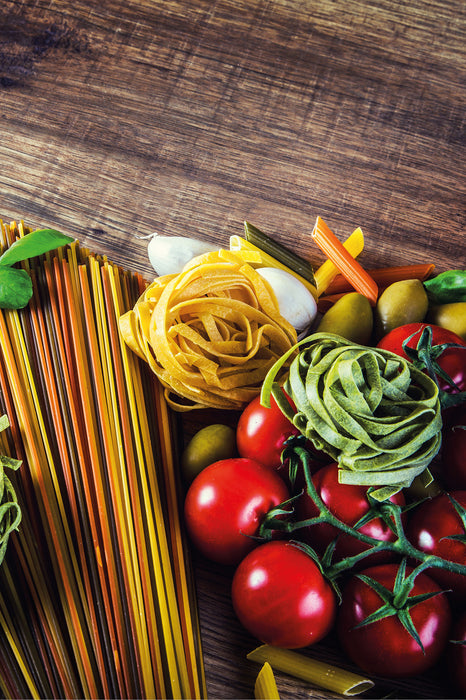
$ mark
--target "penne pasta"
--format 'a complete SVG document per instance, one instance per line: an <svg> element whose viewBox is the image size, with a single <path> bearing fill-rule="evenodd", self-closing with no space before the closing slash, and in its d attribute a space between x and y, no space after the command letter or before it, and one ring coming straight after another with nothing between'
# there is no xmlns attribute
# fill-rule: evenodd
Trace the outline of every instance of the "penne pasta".
<svg viewBox="0 0 466 700"><path fill-rule="evenodd" d="M317 291L317 295L319 298L324 294L330 294L329 288L333 285L335 278L341 276L338 269L332 260L328 259L315 271L315 279ZM359 254L363 251L364 245L364 238L362 230L358 227L342 244L344 248L353 258L357 258ZM352 290L353 288L344 277L347 286Z"/></svg>
<svg viewBox="0 0 466 700"><path fill-rule="evenodd" d="M297 652L267 645L262 645L246 655L248 659L262 664L268 662L272 668L296 677L330 691L345 696L354 696L366 691L374 686L373 681L362 676L311 658Z"/></svg>
<svg viewBox="0 0 466 700"><path fill-rule="evenodd" d="M257 700L280 700L280 696L278 692L277 686L272 668L268 662L265 662L257 675L254 688L254 695Z"/></svg>
<svg viewBox="0 0 466 700"><path fill-rule="evenodd" d="M318 246L327 256L335 266L354 288L354 289L368 298L372 305L375 305L378 295L378 286L370 276L354 258L341 242L336 237L321 217L317 217L315 225L312 232L312 236L315 242Z"/></svg>

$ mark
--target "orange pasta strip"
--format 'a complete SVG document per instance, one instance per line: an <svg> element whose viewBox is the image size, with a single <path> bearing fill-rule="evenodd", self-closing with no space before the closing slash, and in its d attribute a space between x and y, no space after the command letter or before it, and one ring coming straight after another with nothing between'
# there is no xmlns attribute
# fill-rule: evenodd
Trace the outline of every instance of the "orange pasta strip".
<svg viewBox="0 0 466 700"><path fill-rule="evenodd" d="M0 434L0 451L24 459L23 467L14 475L24 512L21 528L11 539L16 586L10 586L6 567L0 573L0 688L7 697L116 697L206 697L206 691L196 602L184 545L184 532L181 526L173 450L174 427L162 386L147 366L129 350L119 331L119 318L143 293L147 282L87 252L76 243L28 263L35 292L34 302L20 312L0 312L0 404L10 416L11 429ZM203 327L212 341L222 342L229 320L219 320L218 329L200 312L197 331ZM22 225L0 229L0 239L5 247L27 232ZM247 302L251 273L245 286L236 286L239 304ZM189 339L181 339L179 351L189 354ZM196 270L187 274L197 285ZM251 336L258 330L251 319ZM234 350L234 336L227 347ZM216 291L224 301L220 284ZM182 303L183 287L177 300Z"/></svg>
<svg viewBox="0 0 466 700"><path fill-rule="evenodd" d="M141 502L139 489L137 483L141 469L137 463L137 458L135 454L133 433L136 427L135 423L131 421L131 414L128 408L128 392L125 383L127 379L124 360L120 351L121 339L118 333L117 319L114 306L119 276L111 266L105 264L101 270L109 328L111 346L113 351L115 378L119 401L122 436L122 444L130 489L130 493L126 498L131 500L132 513L136 515L133 523L135 530L135 551L139 556L134 568L139 571L141 579L142 595L141 607L145 610L147 642L142 648L147 662L153 659L154 668L161 668L161 649L156 633L157 622L153 597L154 592L151 583L150 567L154 564L144 554L147 550L147 543L145 537L145 528L139 515L147 510L147 505ZM157 690L157 698L166 694L163 676L156 674L154 680ZM153 691L148 686L149 680L146 672L145 689L146 695Z"/></svg>
<svg viewBox="0 0 466 700"><path fill-rule="evenodd" d="M57 553L54 563L61 575L59 579L61 583L60 594L65 614L70 616L71 641L79 651L76 656L81 669L83 684L93 686L93 679L88 662L87 648L83 638L83 631L79 612L76 605L70 602L78 598L75 592L76 582L72 572L73 562L59 554L68 550L67 537L60 527L56 528L53 524L62 521L59 515L61 503L56 501L50 476L45 465L51 465L48 441L43 439L46 434L40 409L36 412L35 408L38 404L37 392L31 379L31 367L27 357L24 338L19 328L19 316L14 313L8 316L12 323L11 337L18 343L15 353L5 342L4 349L10 374L10 382L13 386L17 414L21 416L26 437L27 455L41 499L41 504L44 510L44 522L48 523L46 534L49 540L50 551ZM2 328L0 336L5 341L9 334L7 330ZM20 389L25 385L31 387L27 397ZM17 366L15 360L15 356L24 362ZM0 327L4 315L0 314Z"/></svg>
<svg viewBox="0 0 466 700"><path fill-rule="evenodd" d="M103 457L100 445L100 441L96 435L93 449L95 456L92 463L92 474L96 499L98 505L103 545L104 561L110 585L110 591L115 619L118 644L114 650L118 657L117 668L121 668L122 677L127 693L131 694L132 682L132 673L128 660L130 656L126 653L127 639L125 631L123 603L117 570L117 554L121 555L113 545L106 499L106 469L111 470L114 461L113 448ZM103 380L99 365L99 354L91 300L87 270L84 266L80 265L78 269L82 291L82 298L88 347L88 369L92 370L89 375L83 362L81 383L89 389L86 398L87 409L86 415L89 434L94 433L98 425L101 429L101 437L107 449L112 447L112 440L109 434L110 427L106 419ZM90 386L91 375L95 386ZM92 404L94 395L96 404Z"/></svg>
<svg viewBox="0 0 466 700"><path fill-rule="evenodd" d="M349 292L343 292L330 295L324 295L319 298L317 305L318 310L320 313L324 313L337 301L346 294L355 290L351 286Z"/></svg>
<svg viewBox="0 0 466 700"><path fill-rule="evenodd" d="M326 292L333 279L340 273L331 260L327 259L314 273L317 293L318 298ZM360 226L352 232L352 234L343 242L343 246L353 258L357 258L364 249L364 236Z"/></svg>
<svg viewBox="0 0 466 700"><path fill-rule="evenodd" d="M122 356L128 368L126 372L127 379L128 407L134 425L140 426L140 432L135 430L134 439L140 471L141 486L143 500L146 504L145 516L152 559L153 573L156 588L166 654L165 658L169 668L169 676L174 697L188 696L189 690L186 667L183 653L180 623L178 615L178 603L175 598L175 591L171 574L170 556L164 523L160 489L156 477L156 466L153 462L154 458L146 412L144 408L143 385L137 368L134 362L136 358L127 353L123 345ZM154 505L150 508L148 504L152 501Z"/></svg>
<svg viewBox="0 0 466 700"><path fill-rule="evenodd" d="M71 615L76 630L83 630L82 634L77 635L77 642L80 652L80 656L92 694L97 692L90 660L87 639L87 629L89 625L87 602L84 592L73 545L69 524L60 488L56 465L49 446L44 437L49 464L49 471L51 483L55 494L56 506L60 515L61 528L67 543L67 548L62 544L60 549L70 552L70 566L75 575L70 574L70 588L76 586L76 593L71 593L73 604L70 600ZM47 341L48 337L42 308L34 299L31 303L31 313L32 329L36 338L38 358L44 368L44 377L56 432L57 440L61 457L65 462L65 475L69 470L68 453L64 444L64 429L57 387L53 370L55 364L52 360L51 347ZM77 613L82 610L81 623ZM71 483L67 480L68 489L71 489ZM42 435L46 432L42 424ZM55 529L52 523L50 528ZM57 552L60 551L57 545Z"/></svg>
<svg viewBox="0 0 466 700"><path fill-rule="evenodd" d="M68 494L71 504L74 526L77 536L77 544L89 608L90 628L95 631L97 627L97 613L94 605L95 601L92 591L89 570L89 563L86 557L84 545L85 538L79 514L79 508L83 498L83 494L77 492L83 488L74 481L73 474L78 472L80 462L82 465L84 457L79 458L80 450L80 439L82 423L75 410L75 404L72 400L69 405L71 421L67 411L62 411L62 418L66 425L63 429L63 436L58 430L57 437L58 441L66 437L66 444L62 446L61 457L66 479L70 485ZM57 256L53 261L53 269L49 260L44 265L48 288L50 295L50 306L54 339L57 347L55 365L61 367L62 387L63 396L71 397L70 376L66 359L65 348L66 329L61 322L59 308L58 289L62 289L62 279L60 275L60 265ZM98 667L100 671L105 697L109 696L109 688L106 675L104 671L104 659L101 639L98 634L93 634L93 640ZM74 432L73 449L71 448L70 431Z"/></svg>
<svg viewBox="0 0 466 700"><path fill-rule="evenodd" d="M351 255L333 233L324 221L318 216L312 233L312 237L318 246L336 266L344 277L348 280L355 290L367 297L372 305L376 305L378 294L378 287L376 283L372 278L356 260Z"/></svg>
<svg viewBox="0 0 466 700"><path fill-rule="evenodd" d="M367 271L381 290L393 283L399 281L411 279L418 279L421 281L428 279L432 274L435 268L434 263L428 263L424 264L417 264L374 269ZM352 287L344 276L339 273L326 289L325 295L332 295L352 291Z"/></svg>
<svg viewBox="0 0 466 700"><path fill-rule="evenodd" d="M80 392L81 396L85 432L89 457L83 464L82 474L87 494L86 498L90 509L89 515L92 524L97 560L100 560L100 548L108 554L108 560L100 562L99 571L105 608L113 613L107 617L114 660L118 655L117 650L122 637L121 607L118 603L119 592L116 583L116 579L109 527L103 502L104 489L99 468L100 463L99 438L96 432L98 424L93 403L92 388L89 384L87 355L82 336L84 322L80 323L81 316L76 288L73 284L73 271L74 267L65 263L63 268L71 325L71 330L76 356L76 368L81 388ZM129 669L123 669L119 663L115 663L115 671L121 695L126 695L126 685ZM108 577L105 565L112 570L112 575Z"/></svg>

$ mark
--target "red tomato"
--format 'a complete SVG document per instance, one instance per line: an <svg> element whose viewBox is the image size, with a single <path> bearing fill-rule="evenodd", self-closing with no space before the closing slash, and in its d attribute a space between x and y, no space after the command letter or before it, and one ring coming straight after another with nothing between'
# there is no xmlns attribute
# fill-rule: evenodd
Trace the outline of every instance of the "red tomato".
<svg viewBox="0 0 466 700"><path fill-rule="evenodd" d="M270 408L262 406L260 402L260 396L256 396L241 413L237 427L237 448L241 457L253 459L260 462L270 469L278 469L281 464L281 455L285 441L292 435L299 435L300 431L291 423L281 411L272 396Z"/></svg>
<svg viewBox="0 0 466 700"><path fill-rule="evenodd" d="M288 489L279 475L253 460L241 458L232 458L217 461L204 469L193 481L187 492L184 511L187 531L196 547L208 558L217 562L229 565L236 565L258 542L253 538L258 535L260 526L268 511L289 498Z"/></svg>
<svg viewBox="0 0 466 700"><path fill-rule="evenodd" d="M450 642L447 647L447 662L453 687L462 694L457 697L466 698L466 611L454 622L449 638Z"/></svg>
<svg viewBox="0 0 466 700"><path fill-rule="evenodd" d="M370 511L370 503L367 496L368 486L340 484L338 480L338 466L336 462L320 468L312 477L313 482L320 497L331 513L344 523L353 526ZM339 561L345 557L354 555L371 547L349 535L343 533L331 525L325 523L306 527L295 531L296 538L305 540L321 555L331 541L338 537L333 557L333 561ZM375 517L367 523L359 528L362 533L383 541L394 541L396 536L387 524L379 517ZM298 500L296 506L296 519L303 520L318 515L318 509L306 490ZM362 563L366 566L391 560L394 556L389 552L380 552L364 559ZM405 499L401 491L389 498L394 503L401 506L405 505Z"/></svg>
<svg viewBox="0 0 466 700"><path fill-rule="evenodd" d="M461 490L466 489L466 406L462 406L454 409L450 416L449 421L444 427L442 443L441 464L440 476L448 490Z"/></svg>
<svg viewBox="0 0 466 700"><path fill-rule="evenodd" d="M334 591L310 556L294 544L282 541L272 541L258 547L244 558L234 574L232 585L232 600L234 609L241 623L250 634L267 644L287 648L299 648L313 644L323 638L330 630L334 622L336 611L336 601Z"/></svg>
<svg viewBox="0 0 466 700"><path fill-rule="evenodd" d="M406 529L407 536L414 546L421 550L461 564L466 564L466 544L457 540L447 539L453 535L466 535L459 515L454 508L447 494L440 494L430 500L423 502L413 511ZM455 601L464 602L466 595L466 576L450 572L433 566L427 573L445 589L452 589L451 598ZM466 507L466 491L455 491L450 494L461 506Z"/></svg>
<svg viewBox="0 0 466 700"><path fill-rule="evenodd" d="M420 323L411 323L396 328L383 337L376 347L391 351L405 358L408 358L403 348L403 342L413 334L413 338L406 345L411 348L417 347L422 331L428 324L432 330L432 346L441 345L445 343L453 343L466 348L466 342L459 336L448 330L432 324ZM466 390L466 349L454 348L446 348L436 360L439 366L453 381L456 385L457 389L452 388L448 383L437 374L440 388L446 392L453 393Z"/></svg>
<svg viewBox="0 0 466 700"><path fill-rule="evenodd" d="M411 619L423 645L424 651L404 627L396 614L357 628L356 626L381 607L384 603L379 594L366 582L355 576L350 579L343 592L337 620L337 633L343 649L350 659L366 672L370 674L388 677L405 677L421 674L438 661L447 643L451 622L451 613L447 599L443 593L417 603L410 608ZM385 564L365 569L362 573L380 583L392 592L399 565L393 564ZM441 590L437 584L425 574L421 573L416 578L409 597Z"/></svg>

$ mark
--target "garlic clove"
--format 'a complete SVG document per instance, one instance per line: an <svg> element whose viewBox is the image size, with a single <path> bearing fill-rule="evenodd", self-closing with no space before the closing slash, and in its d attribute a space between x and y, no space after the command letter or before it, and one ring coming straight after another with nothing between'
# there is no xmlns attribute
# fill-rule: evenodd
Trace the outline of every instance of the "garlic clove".
<svg viewBox="0 0 466 700"><path fill-rule="evenodd" d="M317 306L316 301L310 291L294 276L286 271L279 268L267 267L263 267L256 270L270 285L276 297L280 313L297 331L301 331L309 327L317 313Z"/></svg>
<svg viewBox="0 0 466 700"><path fill-rule="evenodd" d="M161 276L169 274L178 274L189 261L196 256L219 249L218 246L201 240L187 237L177 236L165 236L154 233L151 238L148 244L148 252L149 260L157 275Z"/></svg>

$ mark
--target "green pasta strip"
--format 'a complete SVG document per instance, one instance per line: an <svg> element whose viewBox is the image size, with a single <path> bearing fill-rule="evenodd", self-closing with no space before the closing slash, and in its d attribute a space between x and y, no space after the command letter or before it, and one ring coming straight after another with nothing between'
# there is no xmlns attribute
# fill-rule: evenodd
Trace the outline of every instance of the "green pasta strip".
<svg viewBox="0 0 466 700"><path fill-rule="evenodd" d="M285 357L276 362L265 379L261 397L266 406L272 394L283 412L314 445L316 449L324 451L340 464L339 480L343 483L376 486L373 497L383 500L412 482L415 477L424 472L440 448L442 423L438 388L431 379L403 358L384 350L352 344L335 334L315 333L294 347L301 350L292 361L284 388L291 397L296 407L296 412L290 407L274 377L286 361Z"/></svg>
<svg viewBox="0 0 466 700"><path fill-rule="evenodd" d="M313 269L310 263L269 236L250 223L245 221L244 226L245 236L246 240L298 274L313 285L315 285Z"/></svg>

